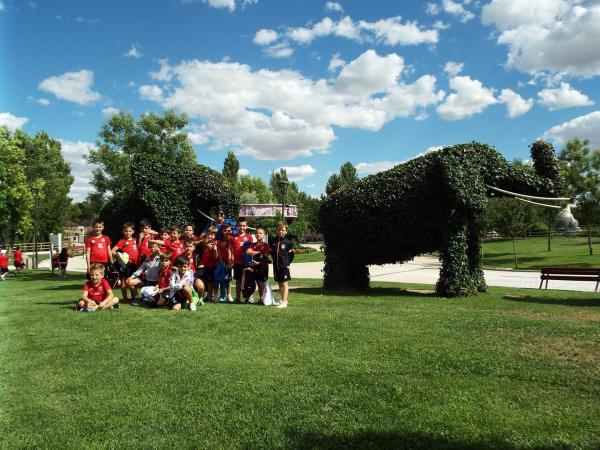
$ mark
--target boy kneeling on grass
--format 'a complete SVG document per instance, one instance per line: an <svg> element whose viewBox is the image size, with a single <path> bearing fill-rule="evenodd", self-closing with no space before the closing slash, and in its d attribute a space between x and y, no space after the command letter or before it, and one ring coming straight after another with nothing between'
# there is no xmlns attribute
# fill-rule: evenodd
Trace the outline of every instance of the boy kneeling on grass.
<svg viewBox="0 0 600 450"><path fill-rule="evenodd" d="M119 299L114 296L111 287L104 277L105 271L104 265L99 263L91 263L89 272L90 280L84 283L82 297L76 304L76 310L83 312L90 312L98 310L109 309L118 305Z"/></svg>
<svg viewBox="0 0 600 450"><path fill-rule="evenodd" d="M181 309L183 303L188 302L190 311L196 311L197 308L193 298L194 273L189 268L190 260L186 256L182 255L176 258L174 262L175 270L173 270L168 287L158 289L159 298L157 302L157 306L168 306L172 311L177 311Z"/></svg>

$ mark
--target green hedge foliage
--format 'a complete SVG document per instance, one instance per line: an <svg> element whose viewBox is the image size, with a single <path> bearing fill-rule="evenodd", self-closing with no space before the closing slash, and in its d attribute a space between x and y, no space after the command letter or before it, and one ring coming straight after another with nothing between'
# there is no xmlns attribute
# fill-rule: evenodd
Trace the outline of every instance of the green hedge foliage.
<svg viewBox="0 0 600 450"><path fill-rule="evenodd" d="M325 288L367 288L369 284L368 265L406 262L421 254L439 251L442 265L436 291L443 296L465 296L486 289L481 263L481 254L477 221L491 192L486 185L525 194L552 196L561 194L563 186L552 145L538 140L530 147L534 166L511 166L493 147L475 142L448 147L414 159L383 172L369 176L352 185L340 188L321 202L320 221L326 245L324 284Z"/></svg>
<svg viewBox="0 0 600 450"><path fill-rule="evenodd" d="M222 205L229 216L236 217L239 211L239 196L220 173L201 165L178 166L167 160L137 158L131 165L131 175L134 182L132 190L116 192L102 209L100 216L105 222L105 232L113 239L120 237L122 224L127 221L133 221L137 225L142 218L150 219L155 230L162 226L183 225L189 223L194 224L196 231L200 230L208 221L200 212L211 213L218 205Z"/></svg>

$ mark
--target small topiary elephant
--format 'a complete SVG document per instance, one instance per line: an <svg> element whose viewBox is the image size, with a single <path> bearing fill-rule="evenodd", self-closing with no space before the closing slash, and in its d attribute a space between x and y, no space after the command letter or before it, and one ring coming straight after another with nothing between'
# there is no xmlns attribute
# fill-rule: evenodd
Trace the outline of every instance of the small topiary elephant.
<svg viewBox="0 0 600 450"><path fill-rule="evenodd" d="M324 199L320 211L320 222L326 245L326 256L324 272L324 286L328 288L367 288L369 284L368 265L406 262L421 254L439 251L442 265L436 288L438 294L446 296L460 296L486 291L481 259L478 219L485 205L491 186L523 194L553 196L560 194L564 187L552 146L544 141L537 141L530 147L534 167L510 165L493 147L475 142L448 147L411 160L384 172L369 176L349 186L343 187Z"/></svg>

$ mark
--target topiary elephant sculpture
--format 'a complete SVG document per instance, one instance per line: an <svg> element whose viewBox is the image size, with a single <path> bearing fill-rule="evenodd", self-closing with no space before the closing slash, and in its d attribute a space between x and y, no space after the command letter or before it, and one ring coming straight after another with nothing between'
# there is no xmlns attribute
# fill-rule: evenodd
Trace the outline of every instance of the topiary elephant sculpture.
<svg viewBox="0 0 600 450"><path fill-rule="evenodd" d="M442 265L436 288L438 294L446 296L462 296L486 290L481 258L478 219L491 192L490 186L522 194L549 196L557 196L564 188L552 146L544 141L537 141L530 146L533 165L510 165L493 147L475 142L448 147L411 160L386 171L369 176L351 185L339 189L323 200L320 211L320 222L326 245L324 284L325 288L367 288L369 284L368 265L406 262L421 254L438 251Z"/></svg>

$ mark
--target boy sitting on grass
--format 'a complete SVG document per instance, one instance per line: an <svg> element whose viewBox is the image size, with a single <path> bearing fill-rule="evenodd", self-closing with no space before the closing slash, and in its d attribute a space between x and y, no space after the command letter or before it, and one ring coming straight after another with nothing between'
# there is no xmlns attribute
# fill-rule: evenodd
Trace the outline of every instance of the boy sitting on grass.
<svg viewBox="0 0 600 450"><path fill-rule="evenodd" d="M118 305L119 300L114 296L110 286L104 276L105 270L103 265L99 263L91 263L89 273L90 280L84 283L82 297L76 304L76 310L84 312L89 312L106 309L110 309L114 306Z"/></svg>
<svg viewBox="0 0 600 450"><path fill-rule="evenodd" d="M173 271L168 288L159 288L158 292L160 296L156 306L168 306L171 310L176 311L180 310L184 302L188 301L190 311L196 311L197 307L193 300L193 294L194 274L189 268L190 259L183 255L176 257L174 264L176 270Z"/></svg>

